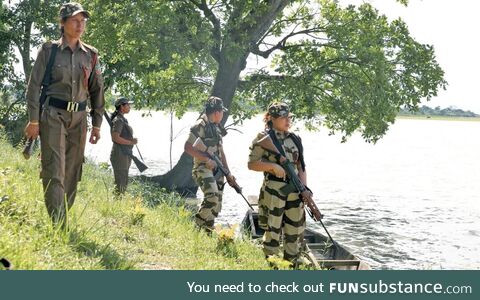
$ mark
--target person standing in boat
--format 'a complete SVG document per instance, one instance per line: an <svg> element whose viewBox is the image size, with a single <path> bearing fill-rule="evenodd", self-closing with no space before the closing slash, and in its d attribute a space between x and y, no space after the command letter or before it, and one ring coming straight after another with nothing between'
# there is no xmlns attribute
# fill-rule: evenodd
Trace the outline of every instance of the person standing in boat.
<svg viewBox="0 0 480 300"><path fill-rule="evenodd" d="M137 144L138 140L133 137L133 131L124 115L129 113L131 109L130 104L134 103L125 98L121 97L116 100L115 105L116 110L112 113L111 118L112 123L111 134L113 144L111 152L110 159L114 173L115 183L115 192L118 194L123 194L126 190L128 183L128 173L132 160L131 156L127 153L131 153L133 146Z"/></svg>
<svg viewBox="0 0 480 300"><path fill-rule="evenodd" d="M227 134L221 123L224 113L227 109L223 105L223 101L220 97L211 96L206 100L204 113L200 116L195 125L191 127L190 133L188 139L185 144L185 152L194 158L194 165L192 171L193 178L204 194L204 198L198 211L195 216L196 225L200 228L206 230L209 234L214 228L214 223L215 219L221 211L223 190L225 184L224 180L224 176L218 167L215 161L210 158L207 154L194 148L195 141L199 138L207 148L207 151L218 156L226 170L229 170L225 154L223 150L223 143L222 138ZM231 185L235 183L235 178L231 173L227 178L227 182Z"/></svg>
<svg viewBox="0 0 480 300"><path fill-rule="evenodd" d="M305 217L304 204L297 191L284 195L280 189L288 184L285 171L279 163L276 155L262 148L257 142L269 134L276 147L289 161L293 163L301 181L306 185L307 178L303 156L303 149L300 137L289 132L292 116L287 105L277 102L270 105L264 118L265 130L258 134L251 144L248 162L248 168L253 171L264 172L264 178L259 201L259 225L265 229L265 233L263 237L263 249L266 256L279 255L280 249L280 237L283 230L283 244L284 249L283 258L294 263L299 256L301 241L305 227Z"/></svg>

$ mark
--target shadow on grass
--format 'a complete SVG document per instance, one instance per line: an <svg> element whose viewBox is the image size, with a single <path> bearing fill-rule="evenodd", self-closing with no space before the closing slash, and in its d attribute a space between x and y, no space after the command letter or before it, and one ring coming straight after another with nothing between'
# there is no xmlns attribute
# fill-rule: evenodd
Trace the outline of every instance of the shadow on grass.
<svg viewBox="0 0 480 300"><path fill-rule="evenodd" d="M138 176L131 179L132 183L129 188L130 192L133 196L140 197L144 200L143 201L147 207L155 207L162 203L168 204L173 207L177 207L185 205L185 198L189 195L180 194L174 191L173 192L161 187L157 184L144 178Z"/></svg>
<svg viewBox="0 0 480 300"><path fill-rule="evenodd" d="M94 241L89 240L86 236L86 233L78 229L74 229L68 232L68 237L69 243L73 248L77 252L86 256L90 257L99 258L101 264L105 269L114 270L127 270L134 269L134 263L130 261L123 256L118 253L108 244L102 245Z"/></svg>

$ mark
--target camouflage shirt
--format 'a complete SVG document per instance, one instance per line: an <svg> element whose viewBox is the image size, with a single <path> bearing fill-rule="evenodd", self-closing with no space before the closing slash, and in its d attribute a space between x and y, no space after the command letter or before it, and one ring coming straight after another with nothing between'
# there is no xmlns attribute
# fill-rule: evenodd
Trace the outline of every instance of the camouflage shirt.
<svg viewBox="0 0 480 300"><path fill-rule="evenodd" d="M215 153L221 160L221 154L220 150L223 142L222 139L225 134L225 131L221 125L209 122L208 118L204 113L197 121L194 126L191 127L189 136L187 142L193 145L197 138L201 138L204 144L208 147L208 151ZM206 166L204 161L200 161L194 158L194 168L202 167L206 167Z"/></svg>
<svg viewBox="0 0 480 300"><path fill-rule="evenodd" d="M274 130L276 136L285 153L287 159L295 165L295 170L298 175L299 155L299 150L288 132L286 133L281 132ZM264 132L259 133L250 146L250 150L248 162L260 161L277 163L275 155L267 151L258 145L257 146L257 142L268 134L265 130Z"/></svg>
<svg viewBox="0 0 480 300"><path fill-rule="evenodd" d="M98 59L98 53L96 49L80 41L76 49L71 49L63 39L55 42L59 46L52 69L52 79L46 92L47 98L45 103L47 106L49 97L54 97L66 101L81 102L90 98L92 121L93 127L100 127L102 120L104 109L104 103L103 80ZM47 42L43 44L39 51L31 72L26 94L29 116L29 121L40 120L39 113L39 101L41 86L45 71L51 52L53 42ZM88 81L89 77L92 72L94 72L91 82Z"/></svg>

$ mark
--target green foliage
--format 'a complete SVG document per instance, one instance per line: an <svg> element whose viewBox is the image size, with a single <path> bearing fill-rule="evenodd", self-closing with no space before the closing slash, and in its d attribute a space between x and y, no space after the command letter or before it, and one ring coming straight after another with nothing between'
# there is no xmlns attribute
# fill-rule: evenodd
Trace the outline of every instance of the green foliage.
<svg viewBox="0 0 480 300"><path fill-rule="evenodd" d="M287 44L282 52L274 58L274 76L264 70L250 76L250 84L247 89L255 99L264 100L263 106L273 99L281 99L290 104L296 114L307 121L312 128L322 124L334 131L341 131L345 139L359 128L365 140L375 142L385 134L389 124L393 122L401 106L417 107L421 99L430 99L437 94L438 88L445 88L444 73L436 61L432 46L419 44L410 37L406 24L401 19L390 22L369 4L364 4L359 7L350 6L343 9L335 1L321 0L320 5L319 17L307 20L305 26L309 29L309 38Z"/></svg>
<svg viewBox="0 0 480 300"><path fill-rule="evenodd" d="M214 93L222 97L235 120L240 121L264 110L271 100L283 100L290 104L297 117L307 121L311 129L327 126L332 132L339 132L346 138L358 129L366 141L375 142L384 135L400 108L404 105L414 110L422 99L431 99L441 89L446 87L443 71L436 61L433 47L419 43L410 36L407 26L401 19L389 21L369 4L343 8L333 0L301 1L276 0L268 1L213 1L193 0L189 1L147 0L132 1L121 0L83 1L84 6L92 13L84 39L99 48L107 84L117 94L122 94L135 99L137 108L174 111L179 118L187 109L199 109L207 94ZM56 32L55 18L61 1L19 1L14 4L2 5L0 17L6 23L0 26L1 44L0 63L7 66L2 74L8 73L14 45L29 58L30 45L37 46L43 36L53 37ZM250 54L272 59L272 66L240 75ZM33 24L40 31L39 36L21 28L32 28ZM31 66L30 61L23 66L27 74ZM396 0L400 5L408 5L408 0ZM14 90L22 89L17 85L13 85Z"/></svg>
<svg viewBox="0 0 480 300"><path fill-rule="evenodd" d="M436 61L433 46L420 44L410 37L407 25L401 20L389 21L369 4L342 8L334 0L304 1L272 1L259 3L255 1L156 1L140 0L133 5L127 1L89 1L84 3L94 13L88 32L89 39L101 49L109 81L119 93L133 95L140 106L155 109L175 110L179 117L188 109L197 108L208 92L222 92L232 85L221 70L230 67L232 72L240 72L241 68L234 69L235 62L242 64L250 53L267 58L273 56L272 66L246 75L240 80L240 89L226 102L234 119L240 121L262 111L274 99L288 102L298 117L307 121L311 129L324 125L333 132L341 132L345 139L359 129L366 141L375 142L385 134L401 106L415 108L422 99L430 99L446 86L442 70ZM399 0L402 5L407 5L409 1Z"/></svg>
<svg viewBox="0 0 480 300"><path fill-rule="evenodd" d="M209 85L204 81L213 76L212 60L204 49L208 47L209 42L207 29L203 27L201 15L196 13L186 4L182 2L160 1L136 1L133 5L132 1L114 1L85 1L84 5L92 12L92 18L85 38L101 50L101 58L106 67L104 73L107 84L113 87L117 93L133 97L137 106L157 110L174 110L180 117L188 108L199 107L204 98L200 96L208 93ZM192 45L193 39L198 44Z"/></svg>
<svg viewBox="0 0 480 300"><path fill-rule="evenodd" d="M23 1L3 1L1 6L0 17L0 124L4 126L9 135L10 141L15 144L19 142L23 134L23 128L26 123L26 108L24 96L27 81L32 67L33 61L30 55L31 49L35 48L47 39L55 39L59 37L58 20L58 10L62 1L57 0L51 1L25 0ZM15 72L14 65L20 63L23 65L23 72ZM16 56L15 49L20 53L21 59Z"/></svg>

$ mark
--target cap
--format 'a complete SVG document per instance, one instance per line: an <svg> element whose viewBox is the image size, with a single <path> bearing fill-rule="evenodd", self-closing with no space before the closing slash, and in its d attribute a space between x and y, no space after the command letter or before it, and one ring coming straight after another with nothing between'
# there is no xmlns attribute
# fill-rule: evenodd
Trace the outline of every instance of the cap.
<svg viewBox="0 0 480 300"><path fill-rule="evenodd" d="M205 110L208 111L219 111L224 110L222 111L226 112L229 110L227 108L223 106L223 101L221 98L214 96L210 96L207 100L205 104Z"/></svg>
<svg viewBox="0 0 480 300"><path fill-rule="evenodd" d="M290 112L289 107L287 104L279 102L275 102L275 103L270 104L268 108L268 114L274 117L284 117L289 116Z"/></svg>
<svg viewBox="0 0 480 300"><path fill-rule="evenodd" d="M115 107L117 107L124 104L131 104L134 102L124 97L122 97L118 98L115 102Z"/></svg>
<svg viewBox="0 0 480 300"><path fill-rule="evenodd" d="M62 19L67 17L74 16L80 13L84 13L88 19L90 17L90 13L88 11L84 10L81 4L74 2L69 2L71 3L66 3L61 6L59 13L60 18L62 18Z"/></svg>

